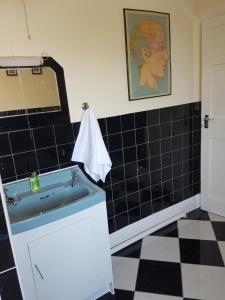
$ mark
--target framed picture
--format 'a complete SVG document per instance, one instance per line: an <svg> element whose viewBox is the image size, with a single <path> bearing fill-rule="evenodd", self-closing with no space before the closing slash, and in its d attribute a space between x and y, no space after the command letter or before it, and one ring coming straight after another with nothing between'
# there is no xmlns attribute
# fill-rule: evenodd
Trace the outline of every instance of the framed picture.
<svg viewBox="0 0 225 300"><path fill-rule="evenodd" d="M36 68L32 68L32 74L34 75L38 75L42 74L42 68L40 67L34 67Z"/></svg>
<svg viewBox="0 0 225 300"><path fill-rule="evenodd" d="M6 69L7 76L18 76L18 72L17 69L8 69L7 71Z"/></svg>
<svg viewBox="0 0 225 300"><path fill-rule="evenodd" d="M163 96L171 94L171 70L170 25L170 15L167 13L129 9L124 9L125 40L126 44L127 77L128 81L129 101L135 100Z"/></svg>

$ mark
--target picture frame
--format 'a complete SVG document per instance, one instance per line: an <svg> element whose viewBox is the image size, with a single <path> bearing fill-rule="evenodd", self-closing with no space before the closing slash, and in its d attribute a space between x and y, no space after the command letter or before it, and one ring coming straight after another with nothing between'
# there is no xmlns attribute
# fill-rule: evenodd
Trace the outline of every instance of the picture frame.
<svg viewBox="0 0 225 300"><path fill-rule="evenodd" d="M32 68L32 74L35 75L41 75L42 73L42 68L40 67L36 67Z"/></svg>
<svg viewBox="0 0 225 300"><path fill-rule="evenodd" d="M17 69L8 69L6 70L7 76L18 76L18 72Z"/></svg>
<svg viewBox="0 0 225 300"><path fill-rule="evenodd" d="M123 11L124 20L125 40L127 72L128 91L129 101L171 95L171 48L170 25L170 14L161 12L150 11L124 8Z"/></svg>

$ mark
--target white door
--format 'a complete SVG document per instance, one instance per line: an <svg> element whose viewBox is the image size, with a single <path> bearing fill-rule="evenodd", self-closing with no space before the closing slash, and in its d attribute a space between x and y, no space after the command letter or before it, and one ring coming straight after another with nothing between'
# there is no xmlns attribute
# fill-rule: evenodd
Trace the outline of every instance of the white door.
<svg viewBox="0 0 225 300"><path fill-rule="evenodd" d="M225 216L225 16L221 16L219 17L211 18L204 22L203 27L203 38L202 49L203 57L202 80L203 87L202 94L202 119L207 115L213 119L209 121L208 128L204 128L204 121L202 131L201 176L202 191L201 196L201 208L204 210L221 215Z"/></svg>

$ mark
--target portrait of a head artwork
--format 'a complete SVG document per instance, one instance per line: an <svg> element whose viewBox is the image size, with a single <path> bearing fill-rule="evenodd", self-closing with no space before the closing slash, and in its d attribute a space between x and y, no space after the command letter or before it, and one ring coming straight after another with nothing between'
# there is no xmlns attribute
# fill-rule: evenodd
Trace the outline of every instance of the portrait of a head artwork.
<svg viewBox="0 0 225 300"><path fill-rule="evenodd" d="M135 97L132 100L143 98L166 95L170 94L171 85L170 82L170 68L169 21L168 14L148 12L129 10L125 10L125 20L127 55L129 92L130 98Z"/></svg>

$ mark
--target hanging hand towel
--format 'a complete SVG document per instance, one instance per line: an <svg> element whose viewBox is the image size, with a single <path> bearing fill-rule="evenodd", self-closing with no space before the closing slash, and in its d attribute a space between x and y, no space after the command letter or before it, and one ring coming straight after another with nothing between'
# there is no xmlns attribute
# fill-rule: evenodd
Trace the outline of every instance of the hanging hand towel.
<svg viewBox="0 0 225 300"><path fill-rule="evenodd" d="M84 169L97 183L100 179L105 183L105 178L108 172L110 171L112 164L111 160L105 146L101 133L98 122L93 112L88 108L83 115L79 132L75 145L71 161L76 161L84 163Z"/></svg>

